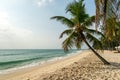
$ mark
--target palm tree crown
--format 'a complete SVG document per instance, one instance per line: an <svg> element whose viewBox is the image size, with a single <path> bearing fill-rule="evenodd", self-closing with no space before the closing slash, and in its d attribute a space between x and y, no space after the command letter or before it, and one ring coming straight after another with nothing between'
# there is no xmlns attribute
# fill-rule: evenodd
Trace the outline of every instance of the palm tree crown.
<svg viewBox="0 0 120 80"><path fill-rule="evenodd" d="M88 16L90 15L86 14L85 9L85 5L83 4L83 0L81 0L77 1L79 2L75 1L69 4L66 8L66 12L71 14L71 18L70 19L63 16L55 16L50 19L55 19L61 22L66 25L67 25L68 29L62 32L62 35L61 33L60 38L62 38L64 34L67 34L68 36L64 42L63 41L63 46L64 50L68 50L68 48L70 48L75 44L76 47L79 48L80 48L80 45L83 41L85 37L85 36L83 36L85 33L87 39L89 39L89 41L92 41L97 43L100 44L99 40L92 35L91 33L94 33L92 34L97 33L95 32L97 31L88 28L88 25L89 27L92 23L93 22L95 21L95 17L94 16L90 17ZM101 35L100 34L102 33L98 32L97 34Z"/></svg>

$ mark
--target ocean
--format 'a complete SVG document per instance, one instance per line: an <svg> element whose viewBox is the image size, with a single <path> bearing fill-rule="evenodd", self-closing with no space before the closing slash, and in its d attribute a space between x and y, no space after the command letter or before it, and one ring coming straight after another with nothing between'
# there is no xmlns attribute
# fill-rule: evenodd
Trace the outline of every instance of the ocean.
<svg viewBox="0 0 120 80"><path fill-rule="evenodd" d="M78 53L76 52L79 51L74 49L69 51L70 52L65 52L61 49L2 49L4 50L0 50L0 74L5 73L8 71L14 70L26 67L28 67L36 65L40 64L39 65L49 61L52 61L64 58L74 53ZM81 49L80 51L82 51Z"/></svg>

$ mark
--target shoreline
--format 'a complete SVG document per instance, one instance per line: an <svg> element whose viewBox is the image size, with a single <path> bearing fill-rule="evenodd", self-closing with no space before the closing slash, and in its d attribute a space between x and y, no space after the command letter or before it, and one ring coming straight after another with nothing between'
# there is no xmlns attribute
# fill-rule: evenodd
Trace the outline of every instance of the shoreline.
<svg viewBox="0 0 120 80"><path fill-rule="evenodd" d="M4 75L0 75L0 80L120 80L120 54L114 51L105 51L100 53L100 55L104 57L107 61L109 61L111 65L105 65L91 52L93 51L88 50L86 51L81 52L83 53L72 55L64 59L55 61L42 65L40 65L29 68L18 70L12 73Z"/></svg>
<svg viewBox="0 0 120 80"><path fill-rule="evenodd" d="M53 72L57 70L67 66L79 60L79 59L84 57L88 55L89 53L89 51L87 50L84 51L82 51L78 53L78 52L74 54L71 54L66 57L65 57L62 59L58 59L54 61L53 59L53 61L45 62L44 64L40 65L36 65L31 67L19 69L20 70L15 70L7 74L0 74L0 80L11 80L12 79L13 80L17 80L15 79L20 80L27 80L25 79L29 77L26 76L30 75L32 76L28 76L32 78L33 77L37 79L39 76L44 74ZM35 74L33 76L33 73L37 73ZM9 78L9 79L6 79L6 77ZM85 53L87 54L84 54ZM37 77L34 77L35 76Z"/></svg>
<svg viewBox="0 0 120 80"><path fill-rule="evenodd" d="M0 75L7 74L9 74L10 73L18 70L21 69L29 68L42 65L52 62L59 60L61 60L67 58L71 56L76 55L84 51L87 51L85 50L80 50L69 54L63 55L65 56L55 57L47 60L36 62L34 62L30 64L28 64L21 66L8 69L4 70L0 70Z"/></svg>

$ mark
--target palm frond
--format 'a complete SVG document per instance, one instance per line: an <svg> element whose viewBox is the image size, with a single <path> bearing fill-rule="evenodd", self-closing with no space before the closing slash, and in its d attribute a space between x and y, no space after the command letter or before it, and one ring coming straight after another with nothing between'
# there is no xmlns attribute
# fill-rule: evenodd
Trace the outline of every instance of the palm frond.
<svg viewBox="0 0 120 80"><path fill-rule="evenodd" d="M68 29L64 31L63 31L60 36L59 38L62 38L64 34L69 35L71 32L72 34L73 29Z"/></svg>
<svg viewBox="0 0 120 80"><path fill-rule="evenodd" d="M72 15L75 20L76 18L77 23L84 22L87 17L88 19L88 14L85 13L85 4L83 4L83 1L85 0L77 0L79 1L76 0L74 1L68 5L66 9L66 14L68 12Z"/></svg>
<svg viewBox="0 0 120 80"><path fill-rule="evenodd" d="M77 35L77 37L75 39L75 45L77 49L80 49L81 47L82 41L83 41L81 37L79 36L81 35Z"/></svg>
<svg viewBox="0 0 120 80"><path fill-rule="evenodd" d="M99 40L95 37L89 33L86 33L86 36L87 40L90 40L88 41L93 43L93 47L96 48L102 49L103 48L102 45L101 41Z"/></svg>
<svg viewBox="0 0 120 80"><path fill-rule="evenodd" d="M77 3L78 4L76 1L77 0L73 0L75 1L73 2L69 4L68 5L65 10L66 10L66 13L70 12L72 15L76 15L76 12L74 11L78 10L76 8Z"/></svg>
<svg viewBox="0 0 120 80"><path fill-rule="evenodd" d="M61 22L61 23L66 25L70 28L73 28L74 27L74 23L69 19L65 17L61 16L53 16L55 17L51 17L51 19L56 19L56 20Z"/></svg>
<svg viewBox="0 0 120 80"><path fill-rule="evenodd" d="M74 32L73 32L63 41L62 45L62 49L63 47L64 51L68 51L69 48L73 48L72 47L74 43L74 34L73 36Z"/></svg>
<svg viewBox="0 0 120 80"><path fill-rule="evenodd" d="M93 25L91 24L95 22L95 16L90 16L92 17L87 18L83 23L84 26L88 26Z"/></svg>
<svg viewBox="0 0 120 80"><path fill-rule="evenodd" d="M100 36L105 37L103 33L99 31L97 31L93 29L91 29L85 28L85 32L90 33L94 35L94 34Z"/></svg>

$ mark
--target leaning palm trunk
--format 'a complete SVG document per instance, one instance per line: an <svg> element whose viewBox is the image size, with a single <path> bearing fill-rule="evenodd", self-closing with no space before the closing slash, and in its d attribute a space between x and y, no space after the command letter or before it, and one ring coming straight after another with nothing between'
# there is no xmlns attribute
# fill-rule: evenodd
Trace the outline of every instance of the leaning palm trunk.
<svg viewBox="0 0 120 80"><path fill-rule="evenodd" d="M63 16L55 16L50 19L56 19L56 20L61 22L63 24L67 25L69 29L65 30L61 35L61 38L64 34L68 34L66 35L68 36L63 43L63 47L65 51L66 49L66 51L70 48L74 46L75 43L76 48L80 48L80 46L83 40L99 59L105 64L111 64L108 62L101 56L90 46L86 40L85 34L86 35L90 36L86 38L89 40L91 40L92 39L92 41L100 42L98 40L94 40L91 38L97 39L92 35L89 35L94 33L97 31L93 30L90 30L88 27L93 24L91 23L94 22L95 18L96 17L89 17L89 16L85 11L85 4L82 2L85 0L74 0L73 2L69 4L66 8L66 12L68 13L68 12L70 13L72 17L71 18L67 18ZM102 35L102 33L98 31L97 32L98 35ZM96 0L97 2L99 1L97 0ZM84 31L85 35L83 33Z"/></svg>
<svg viewBox="0 0 120 80"><path fill-rule="evenodd" d="M98 54L100 53L98 53L90 46L85 37L83 33L80 35L82 35L84 39L83 39L86 44L94 53L104 64L109 65L111 64L101 56Z"/></svg>

